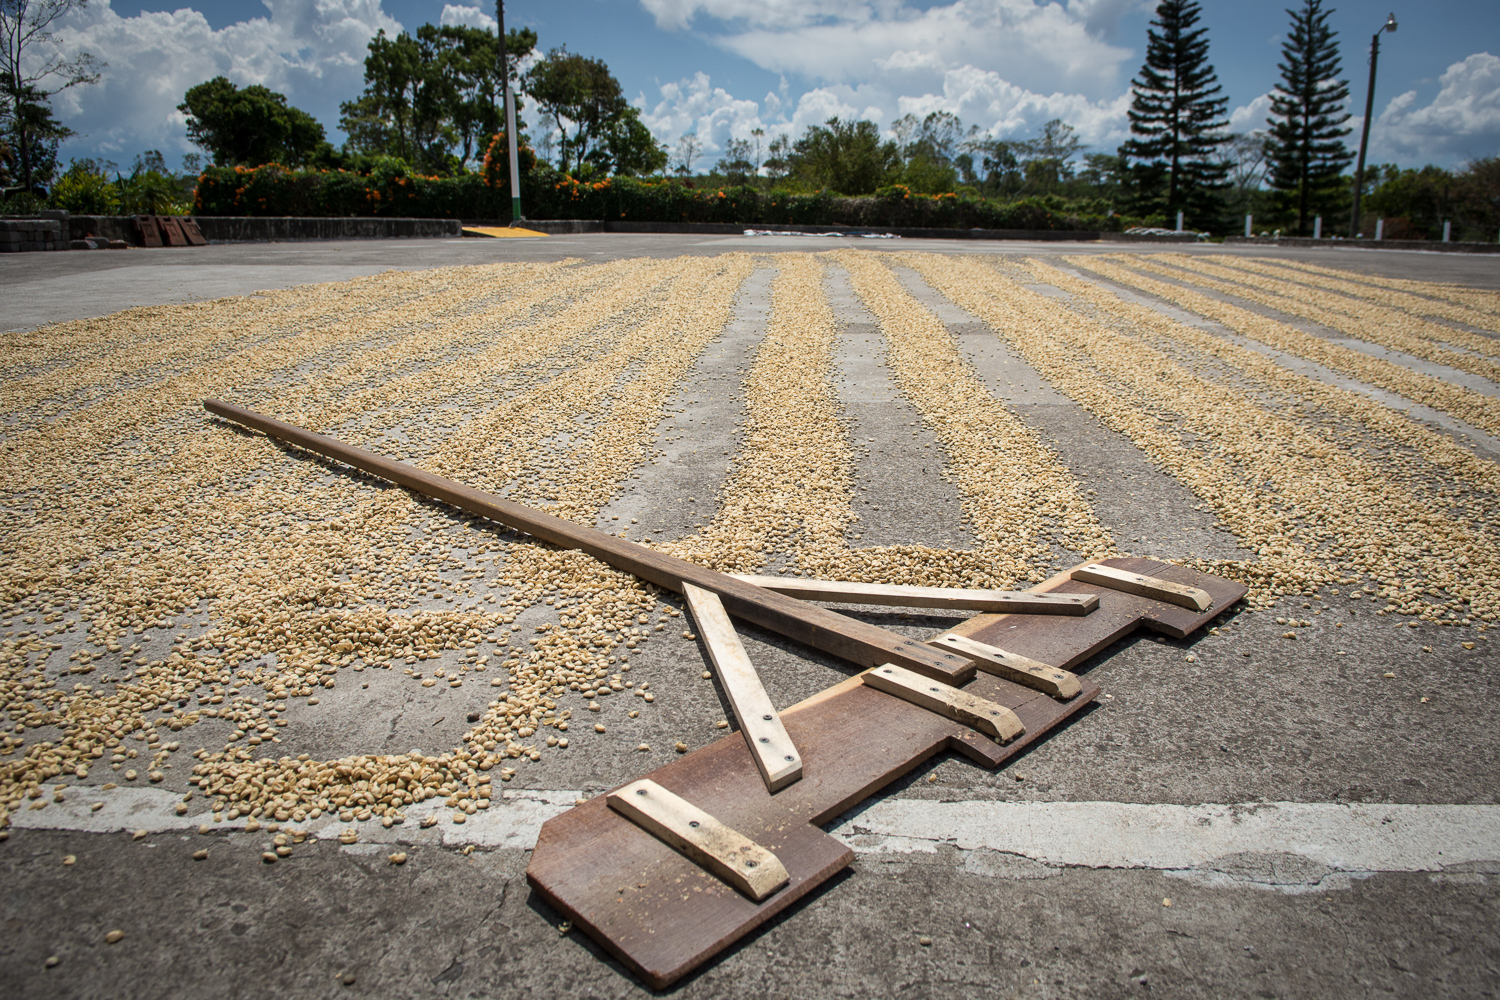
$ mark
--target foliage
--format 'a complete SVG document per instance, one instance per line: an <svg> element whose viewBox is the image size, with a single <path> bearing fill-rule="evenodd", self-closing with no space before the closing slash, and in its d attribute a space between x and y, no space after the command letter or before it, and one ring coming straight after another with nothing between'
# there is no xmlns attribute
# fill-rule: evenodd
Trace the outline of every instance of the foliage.
<svg viewBox="0 0 1500 1000"><path fill-rule="evenodd" d="M1037 138L1024 140L991 138L972 131L962 145L969 157L967 165L981 192L995 196L1013 198L1041 195L1059 195L1070 191L1076 176L1074 161L1087 147L1077 137L1074 129L1058 118L1046 122ZM974 170L974 159L977 154L979 170ZM1101 176L1096 169L1093 176Z"/></svg>
<svg viewBox="0 0 1500 1000"><path fill-rule="evenodd" d="M1120 147L1120 155L1130 160L1130 185L1137 210L1171 216L1180 210L1206 224L1216 212L1215 192L1222 188L1227 168L1215 155L1225 139L1227 97L1223 95L1213 66L1208 61L1207 28L1196 27L1202 12L1196 0L1161 0L1148 32L1146 60L1136 79L1132 80L1133 98L1128 114L1133 137Z"/></svg>
<svg viewBox="0 0 1500 1000"><path fill-rule="evenodd" d="M692 166L702 151L702 142L695 132L688 132L679 137L675 150L677 163L675 172L682 176L688 176L692 170Z"/></svg>
<svg viewBox="0 0 1500 1000"><path fill-rule="evenodd" d="M487 185L509 197L510 174L508 141L505 131L500 131L494 135L485 153L481 171ZM536 154L529 145L522 142L517 145L517 161L519 170L524 178L534 170L537 164Z"/></svg>
<svg viewBox="0 0 1500 1000"><path fill-rule="evenodd" d="M601 143L588 153L587 161L601 173L622 176L638 176L658 173L666 167L669 155L641 120L637 109L627 105L619 115L604 125Z"/></svg>
<svg viewBox="0 0 1500 1000"><path fill-rule="evenodd" d="M0 0L0 141L10 152L9 181L30 197L37 185L50 181L55 174L57 149L61 140L73 134L51 115L50 97L76 85L96 83L104 64L85 52L68 59L59 54L52 28L58 20L87 6L88 0Z"/></svg>
<svg viewBox="0 0 1500 1000"><path fill-rule="evenodd" d="M1279 65L1282 77L1272 94L1269 151L1271 186L1282 194L1282 205L1296 216L1295 235L1309 235L1311 218L1317 214L1333 216L1345 205L1349 192L1340 175L1354 157L1341 140L1352 131L1344 125L1351 115L1343 110L1349 96L1348 82L1339 78L1341 67L1335 32L1327 25L1331 12L1323 9L1321 0L1305 0L1300 10L1292 11L1292 25L1282 49L1284 60Z"/></svg>
<svg viewBox="0 0 1500 1000"><path fill-rule="evenodd" d="M909 113L896 121L893 126L903 163L897 180L911 190L923 193L952 192L958 184L960 177L960 158L963 157L964 180L972 181L972 156L960 151L965 137L960 119L949 111L931 112L922 120Z"/></svg>
<svg viewBox="0 0 1500 1000"><path fill-rule="evenodd" d="M751 143L748 139L731 138L726 142L725 155L718 163L715 169L716 173L724 176L737 186L747 183L749 177L755 170L755 165L751 160Z"/></svg>
<svg viewBox="0 0 1500 1000"><path fill-rule="evenodd" d="M1452 221L1455 239L1493 242L1500 231L1500 156L1471 161L1456 173L1431 165L1416 169L1402 169L1392 164L1374 165L1365 172L1369 191L1363 196L1362 207L1368 218L1360 221L1366 235L1373 235L1374 218L1383 218L1385 239L1440 239L1444 221Z"/></svg>
<svg viewBox="0 0 1500 1000"><path fill-rule="evenodd" d="M188 215L189 205L178 182L166 168L160 153L149 151L138 158L129 177L117 177L114 184L117 194L117 203L121 214Z"/></svg>
<svg viewBox="0 0 1500 1000"><path fill-rule="evenodd" d="M906 226L939 228L1082 229L1119 229L1129 220L1108 216L1108 206L1099 200L1069 203L1057 197L1024 199L1008 203L950 193L928 197L896 184L861 197L841 197L825 190L806 192L750 186L695 187L677 180L618 177L588 183L538 162L522 183L522 194L529 216L539 218L782 225ZM482 174L441 177L414 174L400 161L391 158L366 175L334 170L289 170L278 165L205 168L198 185L193 213L207 215L395 216L474 219L510 217L509 191L504 183L490 184ZM492 142L490 160L504 147Z"/></svg>
<svg viewBox="0 0 1500 1000"><path fill-rule="evenodd" d="M255 165L273 162L301 164L326 140L323 126L308 113L289 105L284 95L259 85L240 88L223 76L189 88L177 109L187 115L187 133L190 141L202 148L220 165L247 164Z"/></svg>
<svg viewBox="0 0 1500 1000"><path fill-rule="evenodd" d="M576 170L586 162L605 172L602 162L615 160L609 145L609 137L614 136L622 149L641 143L643 137L630 124L641 124L625 99L620 85L603 61L569 52L563 47L551 51L528 71L525 80L526 90L544 113L551 117L561 137L559 148L559 167ZM631 168L639 169L638 159L630 159ZM649 147L655 149L653 138Z"/></svg>
<svg viewBox="0 0 1500 1000"><path fill-rule="evenodd" d="M118 187L110 181L101 165L92 160L73 160L67 171L56 181L51 191L52 205L78 215L107 215L118 214L120 210L120 199Z"/></svg>
<svg viewBox="0 0 1500 1000"><path fill-rule="evenodd" d="M498 36L487 30L458 25L422 25L414 35L403 32L393 39L381 31L369 42L365 66L365 90L357 99L341 103L340 127L349 135L345 155L395 156L431 173L447 174L462 170L483 156L484 138L498 130L505 119L498 71L499 47ZM536 33L528 29L511 29L506 35L506 50L512 64L535 48ZM323 161L334 167L344 166L327 155Z"/></svg>
<svg viewBox="0 0 1500 1000"><path fill-rule="evenodd" d="M902 165L897 144L893 141L882 141L877 126L871 121L843 121L834 116L821 126L810 126L794 144L788 160L791 173L809 188L823 188L846 195L870 194L894 181Z"/></svg>
<svg viewBox="0 0 1500 1000"><path fill-rule="evenodd" d="M0 133L7 139L7 147L14 150L13 169L6 172L13 174L18 188L23 191L41 193L40 188L50 182L56 174L58 149L62 141L75 133L55 119L45 94L34 86L27 86L17 91L10 87L10 74L0 74L0 92L5 92L8 99L0 116Z"/></svg>
<svg viewBox="0 0 1500 1000"><path fill-rule="evenodd" d="M1455 178L1455 215L1463 233L1461 238L1486 241L1500 238L1500 155L1469 162Z"/></svg>

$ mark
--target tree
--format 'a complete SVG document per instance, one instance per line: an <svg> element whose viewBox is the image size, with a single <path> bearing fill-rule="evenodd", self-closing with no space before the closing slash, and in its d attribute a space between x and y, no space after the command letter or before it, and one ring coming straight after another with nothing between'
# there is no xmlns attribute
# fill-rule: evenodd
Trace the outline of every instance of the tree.
<svg viewBox="0 0 1500 1000"><path fill-rule="evenodd" d="M357 99L341 104L340 128L347 133L346 153L393 156L426 171L443 174L471 168L484 157L490 136L504 127L498 67L499 37L487 29L423 24L414 35L404 32L391 39L381 30L369 43L365 66L365 90ZM506 51L514 61L533 51L537 36L530 29L510 29L506 36Z"/></svg>
<svg viewBox="0 0 1500 1000"><path fill-rule="evenodd" d="M1339 79L1341 68L1335 33L1327 24L1330 13L1322 8L1322 0L1305 0L1300 11L1287 10L1293 21L1282 50L1284 61L1277 65L1282 75L1272 95L1268 151L1271 185L1282 194L1284 205L1296 207L1296 234L1307 235L1312 214L1337 212L1348 192L1337 180L1354 157L1341 140L1352 130L1344 125L1351 115L1343 109L1349 97L1347 81Z"/></svg>
<svg viewBox="0 0 1500 1000"><path fill-rule="evenodd" d="M1072 179L1074 174L1073 159L1087 147L1077 136L1074 128L1059 119L1053 119L1044 124L1040 135L1022 146L1024 157L1024 170L1029 186L1039 193L1047 194L1054 193L1058 187Z"/></svg>
<svg viewBox="0 0 1500 1000"><path fill-rule="evenodd" d="M677 163L676 172L682 176L690 175L693 164L701 153L702 147L701 141L694 131L685 134L679 138L676 149Z"/></svg>
<svg viewBox="0 0 1500 1000"><path fill-rule="evenodd" d="M957 184L958 174L956 159L965 136L961 120L950 112L938 111L919 119L911 113L896 121L893 126L903 161L900 180L914 191L932 193L952 191Z"/></svg>
<svg viewBox="0 0 1500 1000"><path fill-rule="evenodd" d="M1227 174L1226 205L1239 214L1254 214L1268 172L1267 147L1267 136L1262 132L1257 131L1252 133L1231 135L1225 145Z"/></svg>
<svg viewBox="0 0 1500 1000"><path fill-rule="evenodd" d="M768 148L768 156L764 162L764 166L770 179L774 182L784 179L790 173L789 153L791 149L790 137L783 132L770 142Z"/></svg>
<svg viewBox="0 0 1500 1000"><path fill-rule="evenodd" d="M664 170L670 156L640 119L638 109L627 106L619 116L605 125L601 140L589 154L589 162L605 173L626 176L637 176L653 174Z"/></svg>
<svg viewBox="0 0 1500 1000"><path fill-rule="evenodd" d="M1162 0L1148 30L1146 60L1133 84L1133 98L1128 114L1133 138L1122 145L1119 152L1133 162L1131 182L1138 212L1171 214L1181 211L1200 216L1212 210L1214 192L1222 187L1227 168L1215 155L1226 139L1224 114L1227 104L1213 66L1208 61L1207 28L1196 27L1202 12L1196 0Z"/></svg>
<svg viewBox="0 0 1500 1000"><path fill-rule="evenodd" d="M52 116L49 100L53 95L77 85L96 83L105 64L84 52L67 59L58 52L52 27L62 16L86 8L88 0L0 0L0 133L15 162L14 181L29 192L39 179L50 180L55 169L57 145L72 133Z"/></svg>
<svg viewBox="0 0 1500 1000"><path fill-rule="evenodd" d="M525 84L527 91L543 112L551 117L560 135L559 150L560 165L564 171L575 170L589 159L590 152L626 114L629 108L619 84L603 61L569 52L563 47L549 51L547 57L537 62L526 75Z"/></svg>
<svg viewBox="0 0 1500 1000"><path fill-rule="evenodd" d="M1025 184L1022 172L1022 155L1029 147L1028 143L1002 139L993 139L986 136L976 136L965 141L965 148L969 156L979 156L979 166L982 173L980 181L981 190L988 195L1015 195Z"/></svg>
<svg viewBox="0 0 1500 1000"><path fill-rule="evenodd" d="M1463 238L1488 241L1500 232L1500 155L1468 162L1456 176L1454 186L1455 214L1464 230Z"/></svg>
<svg viewBox="0 0 1500 1000"><path fill-rule="evenodd" d="M716 171L732 181L744 184L748 175L755 171L755 164L751 162L752 150L750 139L731 139L727 140L724 157L717 164Z"/></svg>
<svg viewBox="0 0 1500 1000"><path fill-rule="evenodd" d="M830 189L845 195L870 194L891 181L902 166L899 150L895 141L881 141L879 130L874 123L866 120L845 122L834 116L822 126L812 126L796 141L788 158L791 171L809 186Z"/></svg>
<svg viewBox="0 0 1500 1000"><path fill-rule="evenodd" d="M281 163L288 166L300 166L325 139L324 127L309 114L289 105L284 95L259 85L252 85L241 89L224 77L220 76L189 89L178 109L187 115L187 138L207 152L218 165Z"/></svg>

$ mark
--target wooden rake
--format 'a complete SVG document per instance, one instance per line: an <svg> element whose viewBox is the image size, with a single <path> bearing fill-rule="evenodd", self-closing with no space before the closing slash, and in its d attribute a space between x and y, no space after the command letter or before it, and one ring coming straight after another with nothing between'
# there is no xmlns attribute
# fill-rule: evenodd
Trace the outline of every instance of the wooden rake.
<svg viewBox="0 0 1500 1000"><path fill-rule="evenodd" d="M952 749L991 769L1019 754L1094 700L1100 689L1073 669L1116 640L1142 627L1183 638L1235 604L1247 591L1234 581L1147 559L1121 558L1085 563L1024 592L958 590L722 574L231 404L206 399L207 411L559 546L578 549L656 585L685 595L741 729L550 820L542 828L526 877L538 893L655 989L666 987L797 902L854 860L852 850L819 828L940 752ZM730 621L732 615L864 667L865 671L781 712L771 704ZM977 610L981 613L925 644L811 604L807 600Z"/></svg>

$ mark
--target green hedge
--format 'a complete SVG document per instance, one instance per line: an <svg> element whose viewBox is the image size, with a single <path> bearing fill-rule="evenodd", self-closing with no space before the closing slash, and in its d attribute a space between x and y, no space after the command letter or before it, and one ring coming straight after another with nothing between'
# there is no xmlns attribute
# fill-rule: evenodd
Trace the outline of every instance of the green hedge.
<svg viewBox="0 0 1500 1000"><path fill-rule="evenodd" d="M1051 230L1122 229L1123 221L1100 204L1070 205L1057 198L1035 198L1005 203L970 196L914 194L900 184L866 197L845 197L827 192L805 193L750 187L703 188L673 179L614 178L585 183L541 165L524 174L521 200L527 217L542 219L583 219L764 225L820 225ZM510 216L510 197L502 176L494 186L481 173L445 178L418 175L396 160L365 174L319 170L290 170L275 164L252 168L209 167L200 176L195 197L194 214L236 216L388 216L434 218L502 219Z"/></svg>

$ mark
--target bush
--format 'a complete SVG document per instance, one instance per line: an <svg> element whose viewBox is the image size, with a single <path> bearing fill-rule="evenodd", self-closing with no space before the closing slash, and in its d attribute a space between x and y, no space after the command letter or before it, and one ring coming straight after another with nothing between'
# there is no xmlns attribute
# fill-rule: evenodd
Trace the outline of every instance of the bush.
<svg viewBox="0 0 1500 1000"><path fill-rule="evenodd" d="M118 187L90 163L75 161L52 188L51 197L53 206L80 215L115 215L120 209L120 193Z"/></svg>
<svg viewBox="0 0 1500 1000"><path fill-rule="evenodd" d="M688 180L615 177L587 183L542 164L526 171L521 194L529 218L772 225L1069 230L1121 229L1126 222L1099 203L1068 203L1057 197L1033 198L1003 203L968 194L922 195L898 184L863 197L844 197L825 191L808 193L743 185L699 188ZM274 164L258 167L209 167L199 178L193 211L203 215L316 216L393 216L439 218L497 219L510 217L509 194L502 146L492 145L485 173L442 178L414 174L403 161L384 157L367 174L340 170L293 170Z"/></svg>

